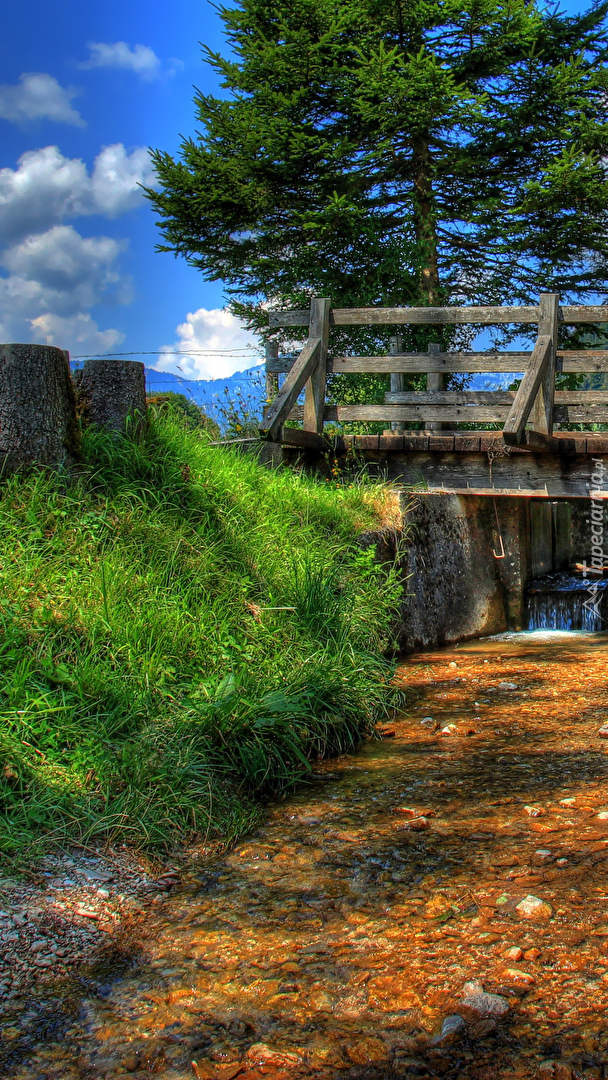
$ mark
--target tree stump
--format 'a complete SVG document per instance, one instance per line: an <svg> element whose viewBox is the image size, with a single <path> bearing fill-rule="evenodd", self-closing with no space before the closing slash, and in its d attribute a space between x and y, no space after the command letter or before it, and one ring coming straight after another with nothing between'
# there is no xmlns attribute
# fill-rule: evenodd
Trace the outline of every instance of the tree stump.
<svg viewBox="0 0 608 1080"><path fill-rule="evenodd" d="M5 476L34 465L55 467L73 462L77 453L77 430L75 397L69 369L67 354L55 347L35 344L0 344L0 476Z"/></svg>
<svg viewBox="0 0 608 1080"><path fill-rule="evenodd" d="M86 361L77 381L78 400L85 420L111 431L136 435L141 433L145 420L146 405L145 368L142 362L107 359L91 359Z"/></svg>

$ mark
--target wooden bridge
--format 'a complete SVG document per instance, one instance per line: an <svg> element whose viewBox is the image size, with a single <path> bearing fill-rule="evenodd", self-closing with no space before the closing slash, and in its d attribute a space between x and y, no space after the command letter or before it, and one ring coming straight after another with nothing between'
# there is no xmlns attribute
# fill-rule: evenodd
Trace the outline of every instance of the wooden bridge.
<svg viewBox="0 0 608 1080"><path fill-rule="evenodd" d="M558 326L608 323L608 306L560 306L558 294L540 295L538 306L387 308L332 308L330 299L314 298L308 310L270 312L270 327L308 327L308 338L297 358L279 358L276 346L267 348L267 388L276 394L268 407L260 430L264 438L283 445L329 452L333 448L324 435L324 422L380 421L389 425L382 435L341 436L340 445L383 468L387 478L431 492L547 497L552 498L588 497L594 458L606 456L606 489L593 497L608 497L608 430L591 430L596 425L608 425L608 390L555 390L556 372L592 373L608 371L608 350L558 348ZM426 353L403 352L400 337L392 337L388 356L333 356L331 350L331 327L403 325L407 324L436 326L470 324L480 327L502 324L537 325L537 338L532 350L513 352L441 352L441 346L430 344ZM325 393L327 373L374 373L390 375L390 387L383 404L327 405ZM523 372L517 391L445 390L446 373ZM426 374L426 391L404 391L404 375ZM301 421L302 428L286 427L287 420ZM483 430L483 424L501 424L503 429ZM303 407L296 405L302 390L305 394ZM279 390L278 374L287 374Z"/></svg>

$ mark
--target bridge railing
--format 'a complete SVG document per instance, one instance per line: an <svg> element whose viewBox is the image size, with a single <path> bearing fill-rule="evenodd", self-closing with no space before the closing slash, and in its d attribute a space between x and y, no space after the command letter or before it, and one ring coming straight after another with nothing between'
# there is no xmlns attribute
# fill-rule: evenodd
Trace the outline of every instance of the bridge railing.
<svg viewBox="0 0 608 1080"><path fill-rule="evenodd" d="M608 390L555 390L555 372L591 373L608 371L608 350L560 349L557 345L558 326L608 322L608 306L560 306L558 294L544 293L536 306L389 308L332 308L329 298L313 298L309 310L275 311L270 313L270 327L308 327L308 338L298 358L278 358L276 347L267 349L267 390L277 389L259 430L267 439L321 445L324 422L385 422L395 431L404 431L408 425L422 423L425 429L457 431L460 424L503 423L503 438L507 444L547 450L554 449L553 430L556 423L565 430L572 424L608 423ZM537 339L532 351L442 352L439 345L429 345L427 353L403 352L399 336L392 338L388 356L339 356L329 352L332 326L443 325L473 324L483 326L506 324L537 324ZM324 397L327 373L381 373L391 375L391 388L382 404L328 405ZM523 371L523 378L517 391L444 390L444 375L451 373L494 373ZM404 391L403 376L426 373L427 390ZM302 431L285 433L284 425L288 419L302 421ZM287 373L282 388L278 389L278 373ZM296 404L303 389L306 393L303 407Z"/></svg>

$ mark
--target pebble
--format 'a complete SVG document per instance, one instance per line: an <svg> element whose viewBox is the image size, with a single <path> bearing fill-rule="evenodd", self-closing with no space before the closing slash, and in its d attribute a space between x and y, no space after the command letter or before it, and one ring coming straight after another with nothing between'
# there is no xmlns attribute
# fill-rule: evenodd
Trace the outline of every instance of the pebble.
<svg viewBox="0 0 608 1080"><path fill-rule="evenodd" d="M456 669L457 667L457 663L453 661L449 663L449 668L452 669Z"/></svg>
<svg viewBox="0 0 608 1080"><path fill-rule="evenodd" d="M436 722L432 716L427 716L420 721L421 725L429 727L434 726Z"/></svg>
<svg viewBox="0 0 608 1080"><path fill-rule="evenodd" d="M502 953L502 958L507 960L518 961L523 958L524 954L522 949L518 947L511 947Z"/></svg>
<svg viewBox="0 0 608 1080"><path fill-rule="evenodd" d="M518 685L512 682L507 681L499 682L498 688L502 690L509 691L516 690L518 689Z"/></svg>
<svg viewBox="0 0 608 1080"><path fill-rule="evenodd" d="M556 866L560 867L564 867L568 865L568 859L564 858L559 858L561 859L556 860Z"/></svg>
<svg viewBox="0 0 608 1080"><path fill-rule="evenodd" d="M504 976L515 983L520 985L531 986L535 983L535 978L530 974L515 968L507 968L503 973Z"/></svg>
<svg viewBox="0 0 608 1080"><path fill-rule="evenodd" d="M603 821L608 820L608 811L601 811L601 812L597 814L597 819Z"/></svg>
<svg viewBox="0 0 608 1080"><path fill-rule="evenodd" d="M442 728L440 734L443 736L451 736L457 733L457 726L454 724L449 724Z"/></svg>
<svg viewBox="0 0 608 1080"><path fill-rule="evenodd" d="M608 738L608 724L604 724L598 731L598 733L599 737L604 738Z"/></svg>
<svg viewBox="0 0 608 1080"><path fill-rule="evenodd" d="M545 812L543 808L530 805L525 805L524 810L529 816L535 818L544 815Z"/></svg>
<svg viewBox="0 0 608 1080"><path fill-rule="evenodd" d="M529 894L521 901L516 906L516 910L523 919L536 919L545 920L550 919L553 913L551 906L547 902Z"/></svg>

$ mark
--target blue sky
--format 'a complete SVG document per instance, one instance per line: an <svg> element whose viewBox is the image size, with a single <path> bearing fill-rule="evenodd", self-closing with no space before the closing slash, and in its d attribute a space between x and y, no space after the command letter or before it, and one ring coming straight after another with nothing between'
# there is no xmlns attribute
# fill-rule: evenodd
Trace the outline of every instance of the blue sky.
<svg viewBox="0 0 608 1080"><path fill-rule="evenodd" d="M6 6L0 52L0 341L46 341L79 354L194 348L209 351L207 355L165 359L160 366L196 378L221 377L250 365L257 354L253 340L223 308L222 284L206 282L181 259L153 252L157 236L154 215L137 188L137 181L151 182L146 147L177 151L181 135L194 134L193 84L206 91L219 90L213 73L201 60L200 42L225 51L221 23L214 8L202 0L104 0L96 5L74 0L19 0ZM574 12L581 6L570 0L562 8ZM153 356L141 358L157 366Z"/></svg>
<svg viewBox="0 0 608 1080"><path fill-rule="evenodd" d="M79 0L21 0L6 7L0 55L0 341L45 341L70 349L72 354L187 347L245 349L252 340L223 309L222 286L208 283L181 259L153 252L157 237L154 214L137 190L137 180L150 180L146 147L177 151L181 135L194 133L193 84L204 90L219 90L213 73L201 60L200 41L214 48L223 47L220 19L208 3L191 0L104 0L99 4L84 4ZM186 361L168 361L163 366L187 365L185 373L194 377L220 376L250 365L254 353L238 352L234 355L217 354Z"/></svg>

